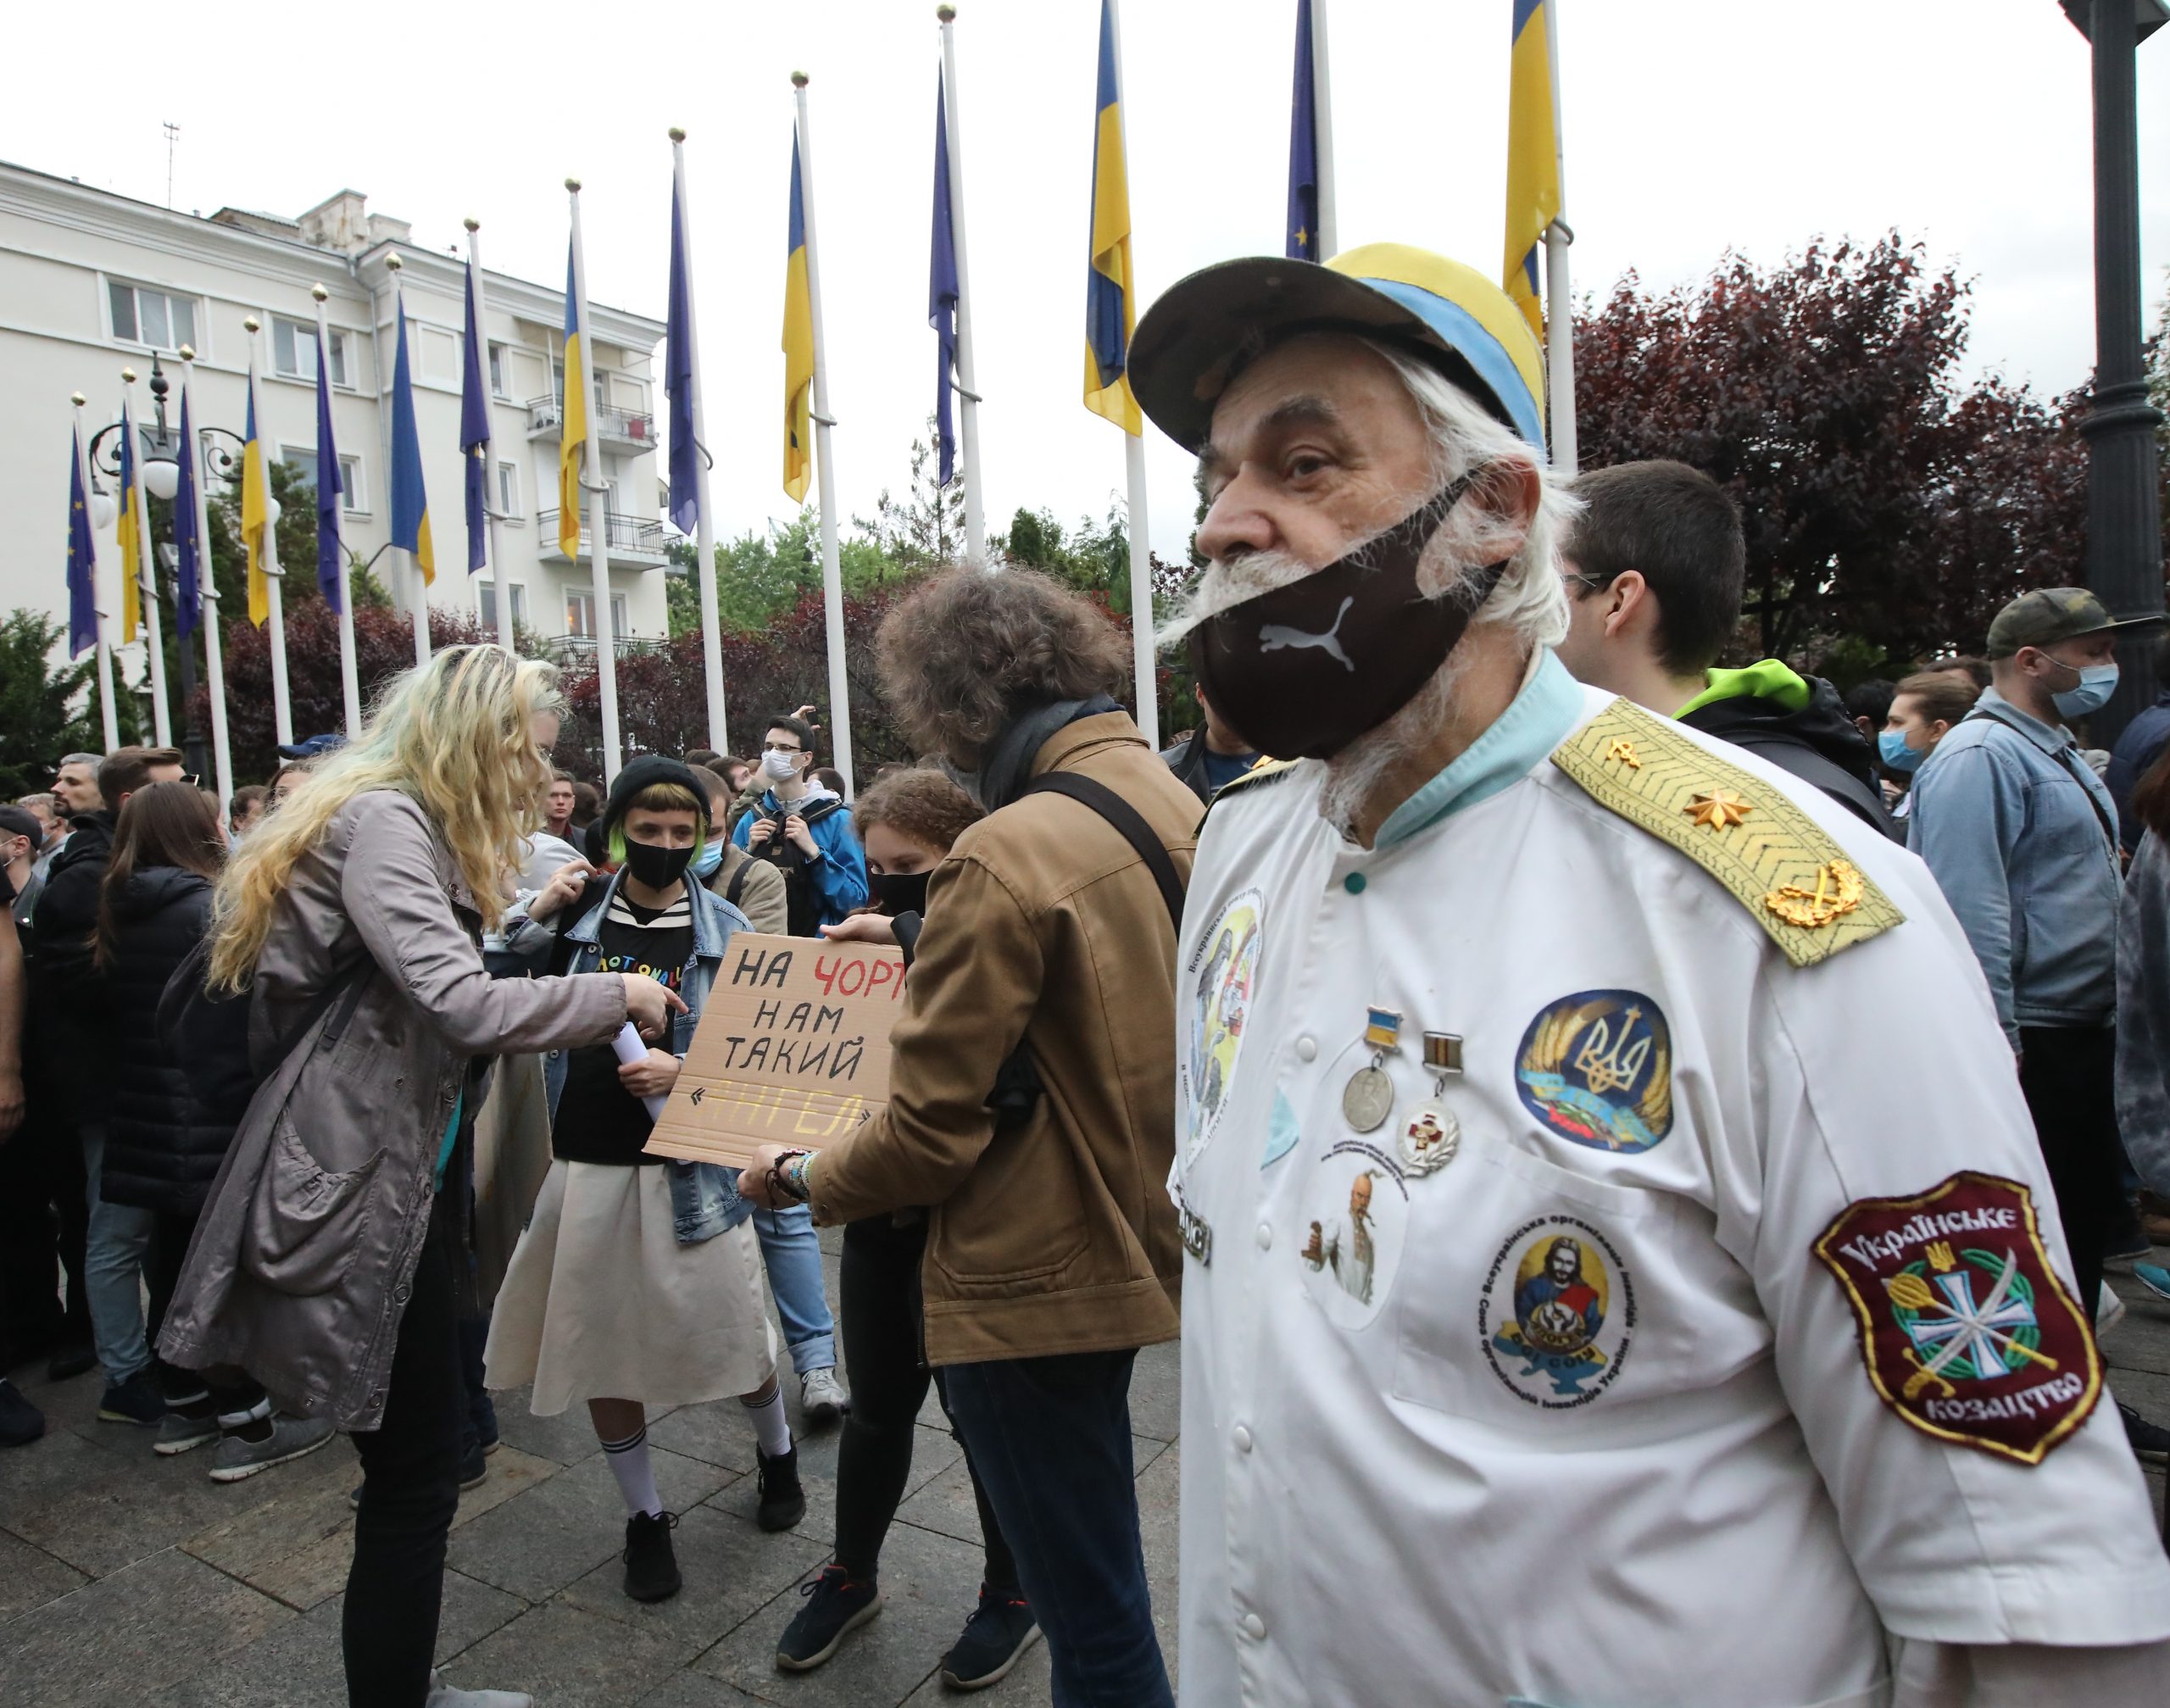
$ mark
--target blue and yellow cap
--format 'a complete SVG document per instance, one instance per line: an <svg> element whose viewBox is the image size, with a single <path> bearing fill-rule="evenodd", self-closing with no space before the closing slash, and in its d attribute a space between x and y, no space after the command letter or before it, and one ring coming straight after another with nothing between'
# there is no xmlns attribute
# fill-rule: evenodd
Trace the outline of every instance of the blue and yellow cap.
<svg viewBox="0 0 2170 1708"><path fill-rule="evenodd" d="M1345 252L1323 264L1275 257L1231 260L1195 272L1162 293L1136 326L1127 367L1134 394L1146 415L1188 451L1199 450L1209 435L1213 409L1229 382L1256 356L1286 337L1312 331L1344 331L1401 344L1433 363L1504 424L1542 452L1544 448L1543 354L1522 314L1500 287L1470 266L1411 246L1377 242Z"/></svg>

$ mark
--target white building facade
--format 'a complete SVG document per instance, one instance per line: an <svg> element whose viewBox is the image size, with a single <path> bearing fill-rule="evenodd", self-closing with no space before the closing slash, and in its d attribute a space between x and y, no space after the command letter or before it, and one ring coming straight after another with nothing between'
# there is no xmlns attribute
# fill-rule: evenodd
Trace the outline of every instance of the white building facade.
<svg viewBox="0 0 2170 1708"><path fill-rule="evenodd" d="M396 347L394 279L404 291L413 384L437 569L430 603L496 627L494 568L468 575L460 428L465 273L460 257L415 245L406 222L368 213L361 193L344 190L293 220L229 209L199 218L0 162L0 613L26 606L64 620L70 393L84 392L90 434L119 419L125 367L136 371L132 405L140 420L153 414L147 381L155 354L170 381L168 422L177 427L182 344L194 348L193 424L242 433L252 317L259 321L264 440L313 484L316 453L314 286L326 288L336 438L346 487L342 538L366 562L389 538L390 395ZM662 322L590 302L599 476L610 487L605 515L591 496L577 558L561 549L557 511L563 369L563 288L484 274L492 432L491 487L516 622L566 653L590 645L598 628L591 549L596 528L607 529L614 635L659 641L669 632L656 433ZM101 610L119 613L119 552L109 521L100 537ZM374 571L403 604L405 592L387 551ZM314 561L287 567L289 597L314 574ZM119 653L127 680L141 679L141 646Z"/></svg>

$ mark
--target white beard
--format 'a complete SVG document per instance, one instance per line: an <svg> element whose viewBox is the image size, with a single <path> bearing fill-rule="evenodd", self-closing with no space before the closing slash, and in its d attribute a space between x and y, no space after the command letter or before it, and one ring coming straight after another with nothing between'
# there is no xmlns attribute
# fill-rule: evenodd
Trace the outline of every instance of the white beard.
<svg viewBox="0 0 2170 1708"><path fill-rule="evenodd" d="M1247 554L1231 562L1211 561L1181 610L1155 635L1155 646L1164 648L1184 638L1190 631L1214 616L1249 599L1301 580L1315 572L1313 567L1291 554L1277 551Z"/></svg>
<svg viewBox="0 0 2170 1708"><path fill-rule="evenodd" d="M1327 776L1319 797L1319 812L1345 838L1354 840L1353 828L1359 813L1379 782L1396 765L1425 747L1447 717L1461 677L1459 645L1416 694L1384 722L1364 734L1326 761Z"/></svg>

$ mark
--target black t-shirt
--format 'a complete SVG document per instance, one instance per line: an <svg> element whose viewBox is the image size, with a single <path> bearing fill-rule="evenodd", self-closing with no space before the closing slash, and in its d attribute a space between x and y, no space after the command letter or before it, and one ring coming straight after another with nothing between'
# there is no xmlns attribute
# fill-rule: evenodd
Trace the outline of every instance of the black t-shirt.
<svg viewBox="0 0 2170 1708"><path fill-rule="evenodd" d="M620 1166L641 1166L662 1160L641 1151L654 1126L643 1102L626 1089L618 1077L619 1060L608 1041L571 1051L552 1132L553 1154L562 1160ZM674 992L681 988L684 968L692 957L693 940L690 898L684 894L659 910L640 908L626 898L620 887L598 929L599 971L650 975Z"/></svg>

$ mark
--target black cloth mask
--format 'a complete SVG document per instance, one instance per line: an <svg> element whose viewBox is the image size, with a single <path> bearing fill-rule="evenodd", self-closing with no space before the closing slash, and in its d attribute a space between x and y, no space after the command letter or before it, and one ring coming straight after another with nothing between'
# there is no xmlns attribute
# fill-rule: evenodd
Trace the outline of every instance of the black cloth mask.
<svg viewBox="0 0 2170 1708"><path fill-rule="evenodd" d="M669 848L627 838L626 842L626 869L632 878L652 891L665 890L682 878L693 854L698 851L696 847Z"/></svg>
<svg viewBox="0 0 2170 1708"><path fill-rule="evenodd" d="M1258 751L1280 759L1328 758L1383 723L1410 701L1438 670L1505 573L1507 559L1482 567L1449 595L1429 598L1418 587L1417 570L1427 546L1478 472L1472 469L1396 525L1336 562L1291 583L1255 596L1202 621L1187 637L1196 676L1217 715Z"/></svg>
<svg viewBox="0 0 2170 1708"><path fill-rule="evenodd" d="M909 912L924 915L931 871L910 874L883 874L869 876L870 889L882 912L893 917Z"/></svg>

